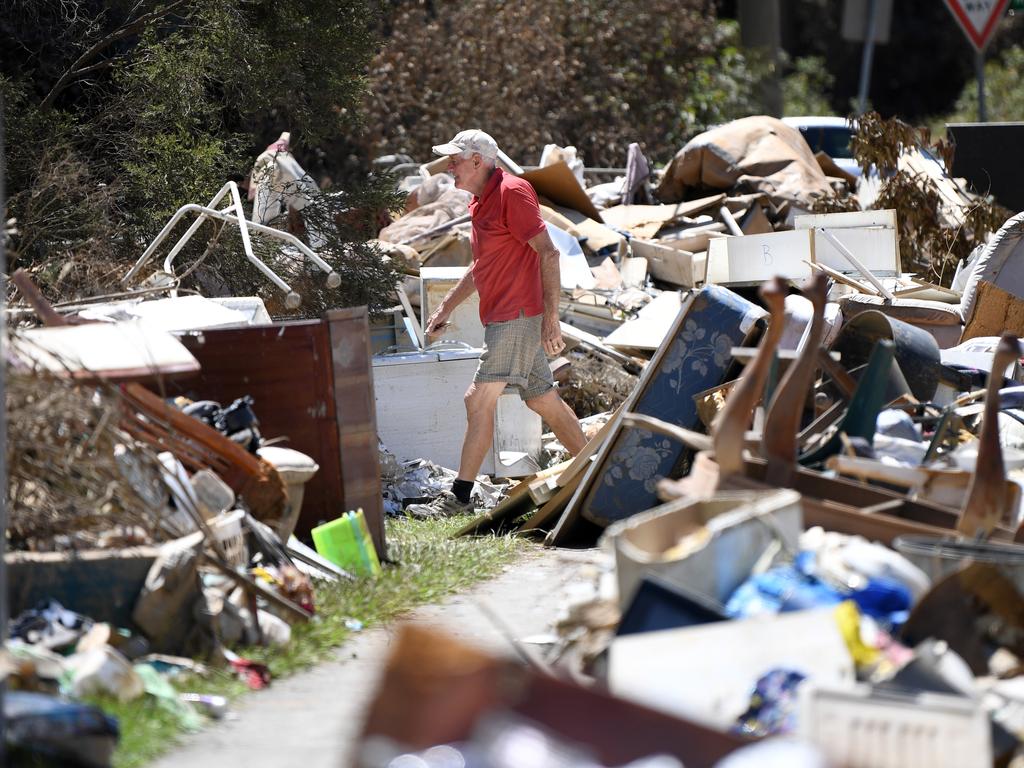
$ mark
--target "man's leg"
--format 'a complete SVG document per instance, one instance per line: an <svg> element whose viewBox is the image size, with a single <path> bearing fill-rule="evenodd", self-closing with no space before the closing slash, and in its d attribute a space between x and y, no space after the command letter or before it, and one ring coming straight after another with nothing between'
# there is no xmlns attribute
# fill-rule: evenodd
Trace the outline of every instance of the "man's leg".
<svg viewBox="0 0 1024 768"><path fill-rule="evenodd" d="M467 413L467 428L462 448L458 479L472 483L475 479L485 458L493 443L494 418L498 399L505 387L506 382L472 382L464 397L464 401Z"/></svg>
<svg viewBox="0 0 1024 768"><path fill-rule="evenodd" d="M451 491L443 491L429 503L409 505L406 512L416 518L428 518L467 514L474 512L470 497L476 476L493 441L494 417L498 398L506 386L505 382L473 382L463 397L467 413L467 427L463 443L458 477L453 483Z"/></svg>
<svg viewBox="0 0 1024 768"><path fill-rule="evenodd" d="M557 390L552 388L543 394L526 400L526 405L532 410L540 415L554 433L557 438L570 454L574 456L578 454L586 444L587 440L573 411L562 399Z"/></svg>

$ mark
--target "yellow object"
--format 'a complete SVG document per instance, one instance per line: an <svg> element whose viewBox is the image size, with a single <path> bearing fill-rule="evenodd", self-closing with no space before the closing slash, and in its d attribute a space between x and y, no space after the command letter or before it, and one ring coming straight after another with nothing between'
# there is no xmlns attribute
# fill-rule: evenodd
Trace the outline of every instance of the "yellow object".
<svg viewBox="0 0 1024 768"><path fill-rule="evenodd" d="M860 613L856 603L851 600L846 600L835 607L834 618L850 654L858 668L875 664L881 658L878 650L867 645L862 640L860 634Z"/></svg>
<svg viewBox="0 0 1024 768"><path fill-rule="evenodd" d="M375 576L379 574L381 569L377 555L365 521L365 517L362 508L354 512L347 512L339 518L316 527L311 532L315 547L319 554L344 569L358 575Z"/></svg>

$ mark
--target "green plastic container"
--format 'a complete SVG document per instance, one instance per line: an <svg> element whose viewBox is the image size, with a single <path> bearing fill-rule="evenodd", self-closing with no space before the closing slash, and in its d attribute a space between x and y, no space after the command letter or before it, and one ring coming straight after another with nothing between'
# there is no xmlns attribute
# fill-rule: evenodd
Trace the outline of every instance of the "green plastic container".
<svg viewBox="0 0 1024 768"><path fill-rule="evenodd" d="M349 572L363 576L374 576L380 573L380 564L366 525L363 512L360 508L357 512L347 512L339 518L316 527L311 532L315 548L319 554Z"/></svg>

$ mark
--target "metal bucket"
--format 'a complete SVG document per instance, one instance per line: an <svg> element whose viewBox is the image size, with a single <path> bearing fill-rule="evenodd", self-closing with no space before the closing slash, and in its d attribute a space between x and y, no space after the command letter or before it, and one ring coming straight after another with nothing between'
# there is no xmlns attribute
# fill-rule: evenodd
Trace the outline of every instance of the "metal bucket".
<svg viewBox="0 0 1024 768"><path fill-rule="evenodd" d="M904 379L914 397L922 401L930 401L934 396L940 379L941 359L938 344L930 333L906 322L890 317L876 310L870 310L859 314L843 326L831 348L841 354L843 366L848 370L867 363L873 348L880 339L892 340L895 345L895 360ZM897 376L896 387L900 383Z"/></svg>
<svg viewBox="0 0 1024 768"><path fill-rule="evenodd" d="M968 562L987 563L996 566L1024 595L1024 546L1010 543L979 542L955 538L921 535L906 535L897 537L892 544L895 549L924 571L934 583L960 568Z"/></svg>

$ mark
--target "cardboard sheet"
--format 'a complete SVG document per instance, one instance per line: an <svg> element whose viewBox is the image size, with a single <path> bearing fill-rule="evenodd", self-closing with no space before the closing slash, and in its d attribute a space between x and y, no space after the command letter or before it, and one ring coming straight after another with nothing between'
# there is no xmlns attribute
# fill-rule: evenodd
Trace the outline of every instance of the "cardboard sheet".
<svg viewBox="0 0 1024 768"><path fill-rule="evenodd" d="M674 291L664 291L640 310L637 317L626 322L605 338L605 344L617 348L627 348L652 350L658 349L679 314L682 304L681 293Z"/></svg>
<svg viewBox="0 0 1024 768"><path fill-rule="evenodd" d="M725 193L691 201L674 204L648 205L619 205L606 209L603 213L604 221L608 224L627 231L636 236L645 239L650 239L665 225L699 213L713 207L719 207L726 199Z"/></svg>
<svg viewBox="0 0 1024 768"><path fill-rule="evenodd" d="M568 207L580 212L597 222L603 222L602 217L566 163L560 162L541 168L525 172L519 177L531 182L539 197L545 198L558 205Z"/></svg>

